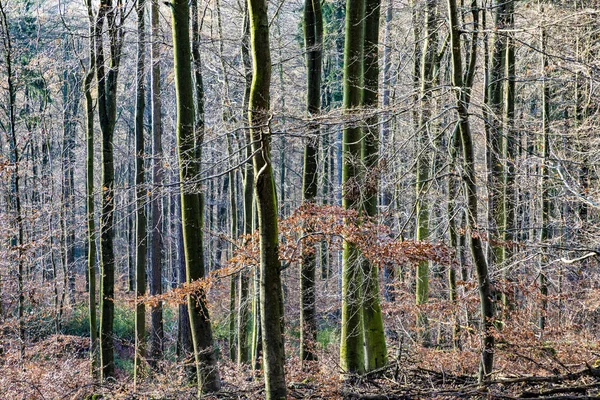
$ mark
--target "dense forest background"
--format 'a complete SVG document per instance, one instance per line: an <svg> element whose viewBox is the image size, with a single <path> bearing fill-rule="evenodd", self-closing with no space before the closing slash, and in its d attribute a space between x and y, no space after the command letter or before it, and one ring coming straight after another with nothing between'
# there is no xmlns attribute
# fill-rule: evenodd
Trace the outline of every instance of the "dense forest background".
<svg viewBox="0 0 600 400"><path fill-rule="evenodd" d="M1 398L194 398L201 395L228 398L312 398L551 397L573 398L598 394L600 301L599 244L600 6L598 1L500 0L211 0L64 1L0 0L0 357Z"/></svg>

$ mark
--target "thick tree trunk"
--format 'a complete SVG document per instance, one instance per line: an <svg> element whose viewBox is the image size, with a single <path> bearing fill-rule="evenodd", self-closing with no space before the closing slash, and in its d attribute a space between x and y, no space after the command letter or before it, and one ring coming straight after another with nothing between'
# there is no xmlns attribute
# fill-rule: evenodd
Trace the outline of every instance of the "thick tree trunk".
<svg viewBox="0 0 600 400"><path fill-rule="evenodd" d="M203 199L198 187L194 182L200 171L200 152L203 136L203 132L195 132L194 117L194 99L191 62L189 31L189 6L186 0L174 0L171 4L172 13L176 92L177 102L177 145L178 145L183 236L186 264L186 280L188 284L203 279L205 274L203 251ZM199 290L194 294L188 294L187 299L194 351L199 392L213 392L220 389L220 379L216 364L216 358L205 294L203 290Z"/></svg>
<svg viewBox="0 0 600 400"><path fill-rule="evenodd" d="M383 367L387 362L387 351L381 306L380 302L378 268L364 257L362 262L364 282L363 291L363 322L366 370L369 371ZM364 77L363 103L368 112L376 112L378 105L379 54L378 50L379 42L379 25L381 0L365 0ZM366 217L377 219L377 213L379 178L378 174L379 152L379 117L375 114L366 119L367 124L364 133L361 158L364 165L362 210Z"/></svg>
<svg viewBox="0 0 600 400"><path fill-rule="evenodd" d="M340 352L340 365L344 373L362 373L364 369L364 356L362 314L362 280L361 257L358 248L352 242L344 241L343 245L342 266L342 322ZM363 104L364 36L365 0L348 0L346 4L346 12L344 62L344 111L349 117ZM359 180L361 155L362 129L354 123L350 122L344 128L343 134L342 203L343 208L359 210L360 205L360 184Z"/></svg>

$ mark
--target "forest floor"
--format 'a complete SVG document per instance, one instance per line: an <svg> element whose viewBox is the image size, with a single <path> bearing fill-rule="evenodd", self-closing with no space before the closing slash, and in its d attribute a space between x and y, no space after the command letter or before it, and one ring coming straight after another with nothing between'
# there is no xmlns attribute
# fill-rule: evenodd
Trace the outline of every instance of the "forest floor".
<svg viewBox="0 0 600 400"><path fill-rule="evenodd" d="M500 346L497 353L496 372L487 384L478 386L476 378L477 352L468 350L443 350L431 348L404 348L387 367L353 379L351 384L341 382L333 355L322 354L322 359L302 370L298 359L291 358L287 364L288 398L295 399L425 399L476 398L499 399L529 398L538 399L572 399L596 397L600 395L600 362L591 363L584 361L568 364L558 359L560 352L546 341L542 347L535 349ZM194 399L196 390L185 381L182 365L172 361L164 361L161 372L149 374L136 385L126 367L117 365L117 380L101 385L93 382L90 374L88 346L88 338L71 335L52 335L28 347L21 362L16 343L6 344L0 379L0 399ZM219 366L223 382L223 391L206 399L259 399L265 396L260 372L240 367L224 359ZM572 349L571 356L595 357L597 344L593 344L587 349ZM129 356L131 349L126 345L117 345L117 355Z"/></svg>

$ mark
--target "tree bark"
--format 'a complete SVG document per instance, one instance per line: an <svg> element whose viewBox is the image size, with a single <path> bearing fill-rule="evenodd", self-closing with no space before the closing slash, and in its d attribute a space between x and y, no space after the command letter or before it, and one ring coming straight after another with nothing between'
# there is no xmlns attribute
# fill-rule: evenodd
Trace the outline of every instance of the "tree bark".
<svg viewBox="0 0 600 400"><path fill-rule="evenodd" d="M143 297L146 293L146 276L147 220L145 204L146 196L144 158L145 158L144 137L145 84L145 0L137 0L136 6L137 16L137 47L136 89L135 130L135 176L136 200L136 297ZM138 302L136 306L135 325L135 338L136 350L134 370L134 386L139 376L143 372L146 355L146 311L144 302Z"/></svg>
<svg viewBox="0 0 600 400"><path fill-rule="evenodd" d="M164 176L162 165L163 161L162 134L162 108L160 75L161 73L160 58L161 60L159 33L159 5L158 0L151 0L151 94L152 138L153 157L152 162L152 179L154 187L152 191L151 218L151 268L150 291L151 295L156 296L162 294L163 246L162 226L164 217L163 212L161 185L163 184ZM150 364L154 370L158 367L158 362L163 356L164 331L163 324L163 309L161 301L151 307L151 335Z"/></svg>
<svg viewBox="0 0 600 400"><path fill-rule="evenodd" d="M455 92L459 131L463 158L463 177L465 193L467 204L467 226L470 232L472 257L477 271L479 292L481 308L481 326L483 330L482 341L482 353L479 376L480 381L488 380L493 368L494 344L494 337L492 333L495 314L491 296L491 287L485 254L481 238L477 228L478 215L474 149L469 119L468 106L470 102L470 94L476 62L478 11L476 0L472 0L472 12L474 24L474 28L471 40L472 48L468 53L471 57L464 71L463 66L460 35L461 29L458 22L458 14L456 0L448 0L448 5L452 58L452 83Z"/></svg>
<svg viewBox="0 0 600 400"><path fill-rule="evenodd" d="M342 322L340 352L340 365L344 373L354 373L361 374L364 370L364 357L361 292L362 282L362 274L360 253L356 245L344 240L342 259ZM343 106L345 114L350 118L363 103L364 37L365 0L348 0L346 4L346 12L344 60L344 95ZM343 130L342 206L346 209L353 209L358 210L360 206L360 184L359 179L362 142L362 129L354 122L348 122Z"/></svg>
<svg viewBox="0 0 600 400"><path fill-rule="evenodd" d="M179 168L184 249L186 262L186 280L188 284L203 279L205 274L203 251L203 200L199 186L194 183L200 171L200 151L203 137L202 132L195 132L194 97L191 64L189 29L189 8L187 0L172 0L171 5L172 13L176 92L177 102L177 142L179 158ZM194 352L199 393L219 391L220 382L208 311L206 304L206 295L202 289L187 295L187 300Z"/></svg>
<svg viewBox="0 0 600 400"><path fill-rule="evenodd" d="M124 17L124 10L120 0L115 7L111 0L101 0L94 30L96 59L96 74L98 85L98 108L99 120L102 136L102 207L100 229L101 292L100 305L101 311L100 334L101 366L103 379L111 378L115 375L113 334L114 306L115 263L114 252L114 226L113 222L114 208L114 182L115 178L113 146L113 141L116 117L117 84L123 36L122 25ZM110 48L108 69L105 63L105 57L103 41L103 28L106 23Z"/></svg>
<svg viewBox="0 0 600 400"><path fill-rule="evenodd" d="M313 119L321 112L321 84L323 49L323 24L320 0L306 0L304 7L304 36L306 52L307 78L306 104L308 117ZM315 291L316 261L315 245L309 247L303 243L300 271L300 325L300 357L303 362L317 359L314 349L317 337ZM320 128L318 122L309 121L308 128L308 139L304 151L304 159L302 189L303 203L313 203L317 195L318 187L317 163L318 147L318 139L320 135ZM308 238L312 233L312 227L304 225L304 233Z"/></svg>
<svg viewBox="0 0 600 400"><path fill-rule="evenodd" d="M249 0L249 16L251 24L251 38L253 62L253 77L249 101L249 112L250 132L253 146L254 188L259 224L260 246L260 305L262 332L263 360L266 392L266 399L286 399L285 373L284 368L285 359L283 333L283 304L281 278L281 266L278 253L278 221L276 193L270 154L271 140L269 126L271 63L269 41L269 21L267 11L267 2L263 0Z"/></svg>
<svg viewBox="0 0 600 400"><path fill-rule="evenodd" d="M370 371L380 368L387 364L387 351L381 306L380 301L378 267L363 257L362 263L364 280L363 291L363 304L362 308L365 351L365 370ZM375 113L378 108L379 76L379 24L381 4L381 0L365 0L364 75L363 104L367 111ZM363 139L361 156L364 167L363 199L361 208L367 218L377 219L377 214L379 179L379 119L376 113L367 118Z"/></svg>

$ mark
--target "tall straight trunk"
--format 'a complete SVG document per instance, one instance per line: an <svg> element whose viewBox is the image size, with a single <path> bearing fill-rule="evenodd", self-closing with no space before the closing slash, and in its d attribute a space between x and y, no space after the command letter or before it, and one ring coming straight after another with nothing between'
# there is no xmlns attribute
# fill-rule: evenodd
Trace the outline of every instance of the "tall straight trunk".
<svg viewBox="0 0 600 400"><path fill-rule="evenodd" d="M362 280L361 258L360 253L355 244L345 240L343 244L342 267L342 323L340 353L340 365L344 373L362 373L364 369L364 356L362 314L362 298L361 294ZM352 115L363 104L364 38L365 0L348 0L346 4L346 11L344 61L344 95L343 106L345 114ZM346 209L353 209L358 210L360 206L360 185L359 181L361 152L362 130L358 125L350 123L343 128L342 206Z"/></svg>
<svg viewBox="0 0 600 400"><path fill-rule="evenodd" d="M146 269L147 231L147 219L145 203L146 195L144 159L145 158L144 133L145 87L145 0L137 0L136 6L137 16L137 47L136 87L135 132L135 171L136 207L136 297L143 297L146 293ZM135 340L136 350L134 370L134 386L137 382L138 376L143 372L146 355L146 328L145 324L146 316L145 303L139 301L136 305L135 326Z"/></svg>
<svg viewBox="0 0 600 400"><path fill-rule="evenodd" d="M286 399L286 390L284 366L285 361L283 331L283 305L281 275L281 266L278 253L278 219L276 194L271 159L271 147L269 126L271 63L269 40L269 21L267 11L267 2L263 0L248 0L253 63L253 76L249 102L249 112L250 132L253 145L254 187L259 225L260 245L260 307L262 331L263 360L266 394L266 399Z"/></svg>
<svg viewBox="0 0 600 400"><path fill-rule="evenodd" d="M507 28L508 21L507 6L513 0L495 0L494 5L495 9L492 42L492 48L489 60L487 75L486 119L486 153L488 173L488 246L490 247L488 263L492 265L503 263L503 256L502 245L494 244L500 237L500 230L503 224L504 217L503 212L503 187L504 181L503 176L504 172L502 156L503 152L503 131L502 127L503 107L503 92L505 76L506 54L506 33L500 31Z"/></svg>
<svg viewBox="0 0 600 400"><path fill-rule="evenodd" d="M516 176L515 160L517 156L517 136L514 125L515 109L515 39L510 33L506 40L506 84L504 92L504 129L505 137L504 150L505 168L504 179L503 212L502 237L503 243L501 260L506 261L511 259L515 248L512 243L515 239L515 220L516 198L515 176ZM514 26L514 1L508 1L506 7L506 11L508 18L507 28L511 30ZM503 302L505 307L510 307L511 300L508 298L507 293L503 293ZM511 274L504 268L505 277L509 279Z"/></svg>
<svg viewBox="0 0 600 400"><path fill-rule="evenodd" d="M100 229L101 292L100 305L101 310L100 333L101 366L103 379L114 377L115 370L114 361L113 325L114 319L114 292L115 272L114 243L114 181L115 177L114 164L113 141L116 117L117 81L122 47L124 10L120 0L114 6L111 0L101 0L100 7L97 14L94 35L95 39L96 65L96 74L98 85L98 107L99 121L102 134L102 207ZM103 39L103 28L106 24L110 48L108 69L105 63L105 57Z"/></svg>
<svg viewBox="0 0 600 400"><path fill-rule="evenodd" d="M161 57L160 50L159 5L158 0L151 0L151 104L152 126L152 180L154 187L152 191L151 218L151 263L150 292L152 296L161 295L162 289L163 253L164 249L162 231L162 226L164 218L162 200L162 193L160 189L163 183L164 175L162 166L163 162L162 133L162 109L160 76L161 72L160 61ZM162 302L158 302L151 307L151 333L150 364L155 370L163 354L164 331L163 326L163 311Z"/></svg>
<svg viewBox="0 0 600 400"><path fill-rule="evenodd" d="M250 288L250 279L248 271L241 271L239 277L239 298L238 302L239 306L237 326L238 330L237 334L238 364L247 363L250 359L250 348L249 344L248 331L250 308L250 300L249 296ZM248 110L248 105L252 80L252 70L249 49L250 25L248 10L248 3L244 1L244 17L241 49L241 53L244 71L244 95L242 109L243 114L242 121L245 120ZM243 171L243 231L244 235L250 235L253 231L253 167L250 162L246 162ZM249 130L245 129L245 150L244 155L247 160L252 156L252 150Z"/></svg>
<svg viewBox="0 0 600 400"><path fill-rule="evenodd" d="M448 6L450 29L450 39L452 55L452 83L455 93L458 118L458 126L463 158L463 175L465 195L467 204L467 226L470 232L471 250L473 262L476 267L481 308L482 346L482 352L479 377L480 381L489 379L493 367L494 345L494 338L492 331L495 314L491 297L491 287L483 244L477 229L478 224L477 195L474 148L470 126L468 108L476 61L477 32L479 16L476 0L472 0L472 14L474 23L468 62L466 70L463 70L463 66L460 35L461 31L458 20L458 14L456 0L448 0Z"/></svg>
<svg viewBox="0 0 600 400"><path fill-rule="evenodd" d="M425 40L421 54L420 89L420 111L417 129L417 160L416 167L417 171L416 190L416 204L417 226L416 239L420 241L429 239L429 206L426 198L429 186L430 170L433 162L430 147L430 142L429 127L432 103L431 98L432 85L434 77L434 66L436 62L437 50L437 0L427 0L425 15ZM422 261L418 263L416 278L416 304L420 305L428 303L429 291L429 261ZM427 318L423 312L419 312L417 318L417 328L419 332L419 336L426 345L430 343L430 336Z"/></svg>
<svg viewBox="0 0 600 400"><path fill-rule="evenodd" d="M239 235L238 226L237 193L238 184L236 177L236 172L234 167L237 163L234 155L232 139L230 135L227 135L227 145L230 169L228 175L230 183L229 197L230 209L230 238L237 239ZM237 278L233 275L230 279L230 298L229 335L230 355L231 361L237 361L238 357L237 351L236 324L236 302ZM230 253L233 253L233 247L230 247Z"/></svg>
<svg viewBox="0 0 600 400"><path fill-rule="evenodd" d="M306 52L307 78L306 104L308 118L317 117L321 110L321 87L323 43L323 24L320 0L306 0L304 7L304 36ZM316 259L315 249L303 245L300 273L300 324L300 357L302 361L316 360L314 349L317 337L315 291ZM317 195L317 169L318 139L320 135L320 128L317 122L310 121L308 127L308 139L304 151L304 160L302 189L303 203L313 203ZM312 227L304 225L304 235L310 236L312 232Z"/></svg>
<svg viewBox="0 0 600 400"><path fill-rule="evenodd" d="M382 106L384 113L384 119L381 130L381 143L386 147L392 144L390 137L391 135L390 114L389 109L390 105L391 67L391 39L393 12L393 0L387 0L387 6L385 20L384 49L383 59L382 102ZM387 301L394 301L395 299L393 283L395 275L395 267L389 263L384 264L384 284L385 282L384 296ZM381 204L384 213L390 216L392 215L390 208L392 201L392 189L388 183L384 182L382 191ZM387 226L392 227L393 221L391 217L386 216L384 222Z"/></svg>
<svg viewBox="0 0 600 400"><path fill-rule="evenodd" d="M364 282L363 289L363 322L366 370L370 371L384 366L387 362L387 351L381 306L380 302L378 268L364 257L362 262ZM379 73L379 25L381 0L365 0L364 72L363 106L370 112L374 112L378 109ZM362 210L366 217L377 218L379 177L376 172L379 161L379 117L375 114L367 118L363 139L361 159L364 165Z"/></svg>
<svg viewBox="0 0 600 400"><path fill-rule="evenodd" d="M89 23L89 64L87 73L84 80L84 89L86 116L86 204L87 230L87 252L88 298L90 338L90 359L91 363L90 368L91 374L94 378L98 377L98 367L99 363L98 350L98 340L96 302L96 238L94 190L94 104L92 96L92 83L94 78L95 68L94 27L94 20L91 0L86 0Z"/></svg>
<svg viewBox="0 0 600 400"><path fill-rule="evenodd" d="M186 266L186 283L190 283L203 279L205 274L203 251L203 199L194 182L200 171L200 152L203 132L195 132L194 96L191 63L189 28L190 15L188 2L184 0L172 0L171 5L172 13L176 96L177 100L177 143L179 159L179 167L183 236ZM220 379L216 364L216 358L208 310L206 306L206 295L202 289L187 295L188 312L190 321L199 393L217 391L220 387Z"/></svg>
<svg viewBox="0 0 600 400"><path fill-rule="evenodd" d="M549 103L550 99L550 90L548 84L548 58L546 52L547 35L545 28L541 28L541 58L542 96L542 133L539 144L541 152L541 161L539 190L541 202L541 218L540 241L543 245L550 237L549 219L550 215L549 184L549 164L550 107ZM548 261L546 256L542 254L539 261L540 265L539 279L540 297L541 302L539 311L538 326L541 332L545 331L546 323L546 315L548 302L547 298L548 292L548 284L544 269L545 265ZM543 6L540 6L541 13L543 13Z"/></svg>

